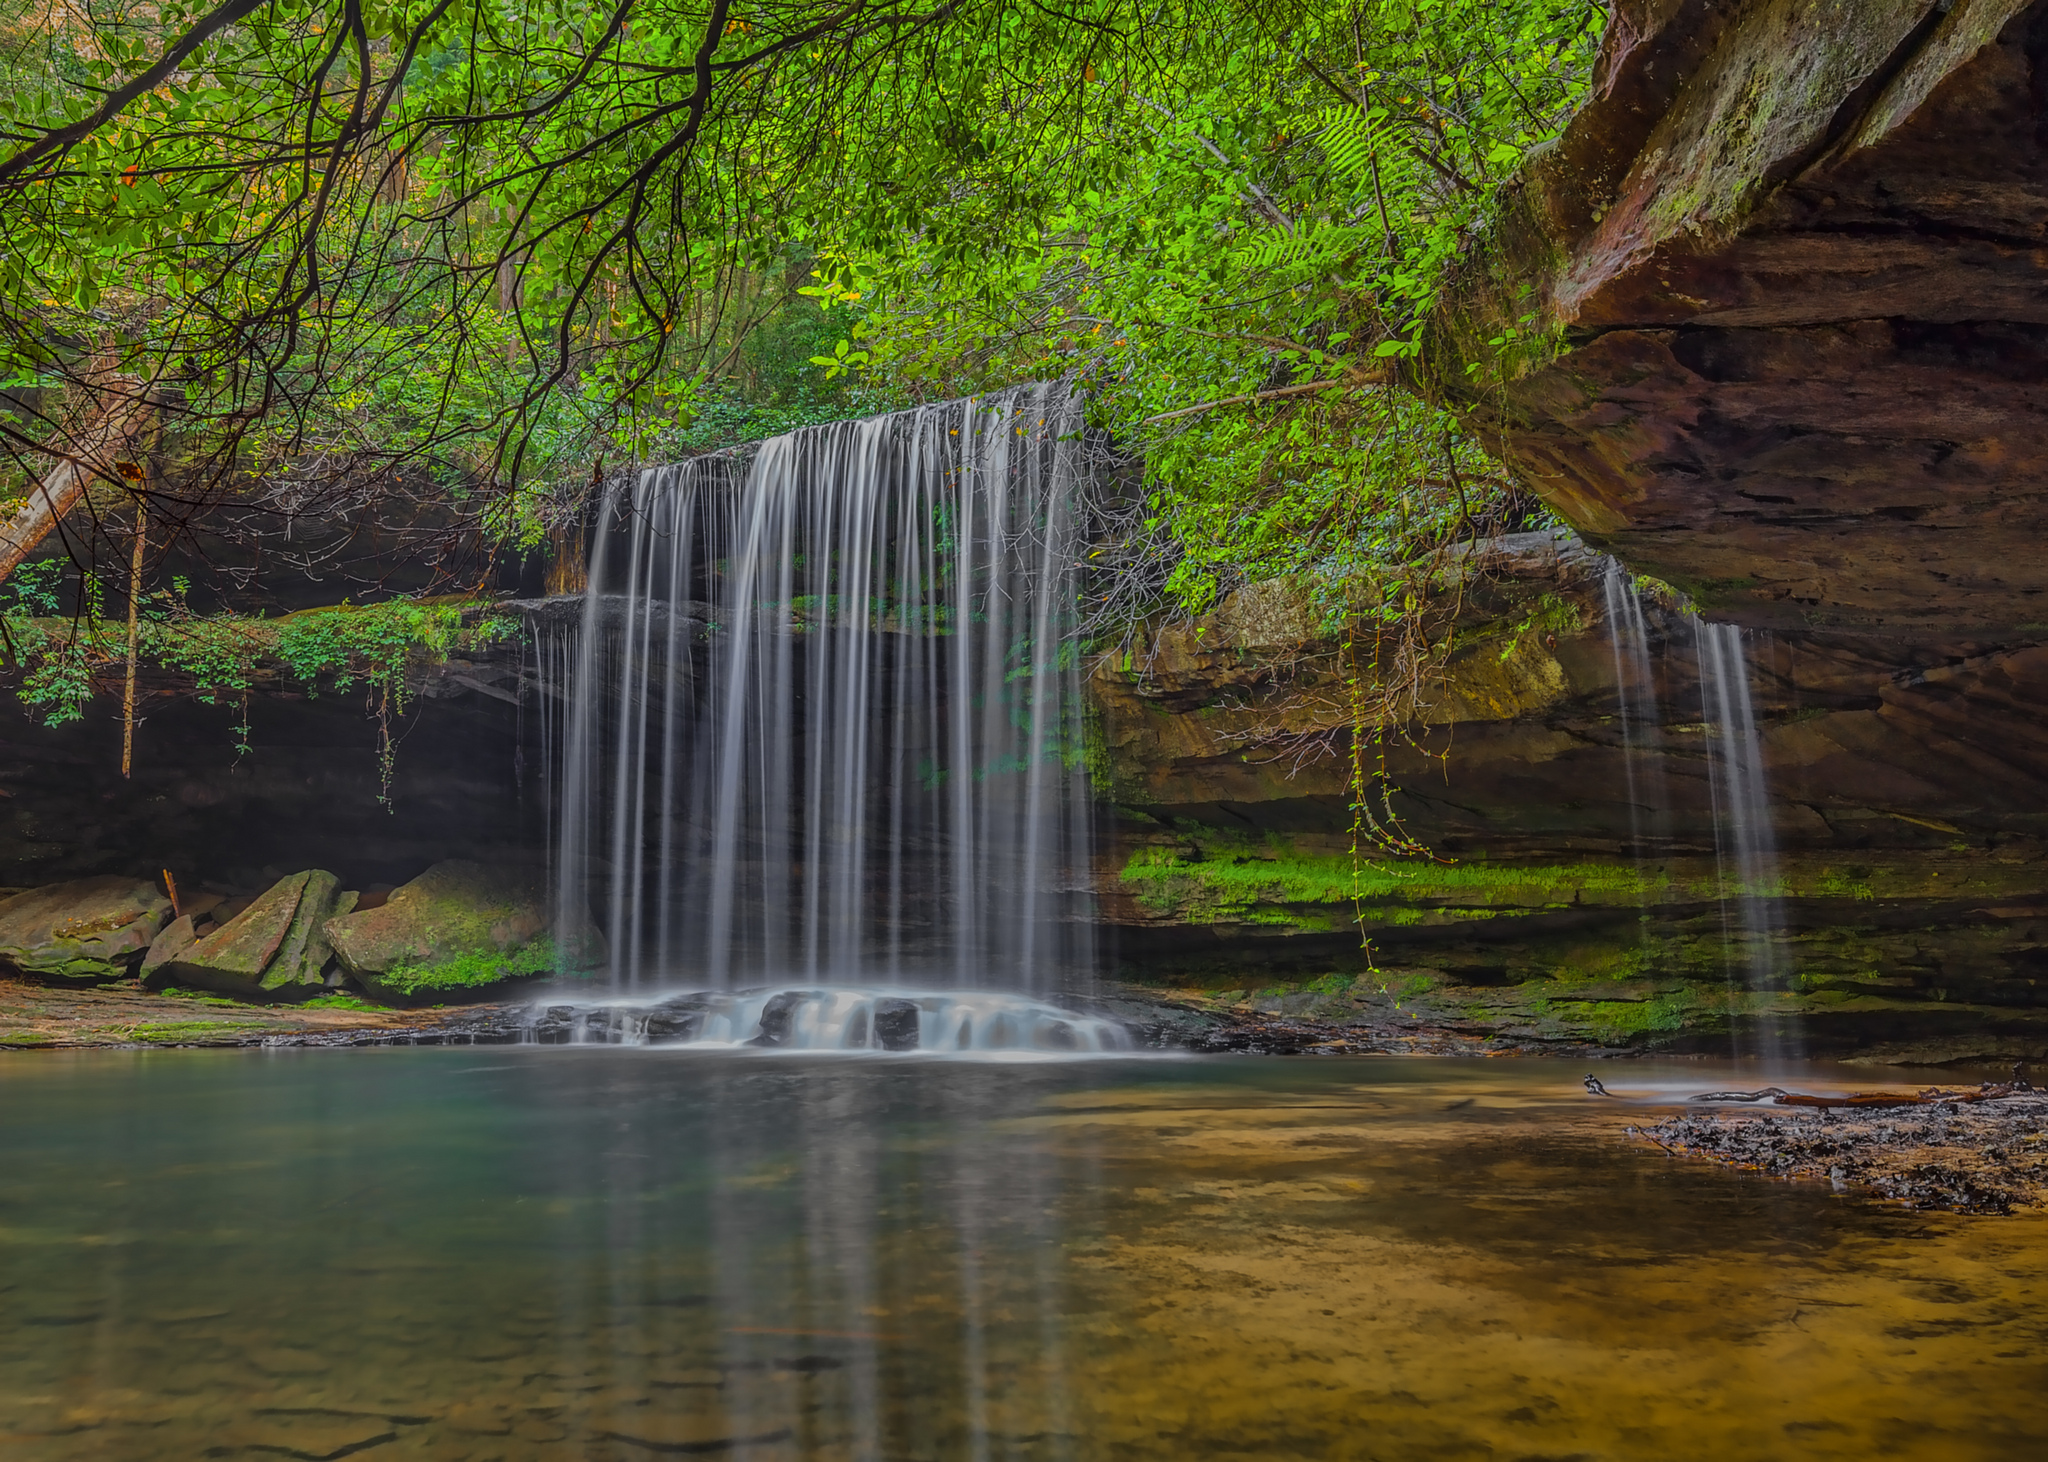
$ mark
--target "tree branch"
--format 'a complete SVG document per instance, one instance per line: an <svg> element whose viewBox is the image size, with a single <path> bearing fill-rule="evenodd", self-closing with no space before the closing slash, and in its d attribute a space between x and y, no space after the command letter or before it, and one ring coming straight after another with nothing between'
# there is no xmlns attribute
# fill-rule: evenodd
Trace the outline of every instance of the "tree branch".
<svg viewBox="0 0 2048 1462"><path fill-rule="evenodd" d="M49 155L66 151L116 117L134 101L161 85L194 51L226 27L264 7L270 0L229 0L190 27L156 63L110 94L99 108L78 121L45 132L41 137L0 163L0 184L15 179Z"/></svg>
<svg viewBox="0 0 2048 1462"><path fill-rule="evenodd" d="M1333 388L1355 389L1386 384L1392 380L1392 373L1382 370L1363 374L1359 379L1333 379L1294 384L1284 387L1214 400L1147 417L1141 424L1150 425L1227 406L1256 403L1307 394Z"/></svg>

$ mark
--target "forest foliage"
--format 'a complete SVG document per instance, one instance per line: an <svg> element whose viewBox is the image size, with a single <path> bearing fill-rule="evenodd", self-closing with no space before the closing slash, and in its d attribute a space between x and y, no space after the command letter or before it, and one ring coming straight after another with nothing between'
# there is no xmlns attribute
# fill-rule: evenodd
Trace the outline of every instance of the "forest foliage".
<svg viewBox="0 0 2048 1462"><path fill-rule="evenodd" d="M121 524L145 513L153 554L202 548L207 525L230 506L258 551L282 552L283 523L358 520L403 497L440 589L476 589L508 552L557 550L605 472L856 412L1057 375L1088 392L1095 421L1144 462L1148 506L1138 526L1162 596L1193 611L1243 582L1294 573L1383 614L1412 609L1414 584L1386 571L1529 516L1534 506L1454 420L1407 387L1446 268L1481 234L1521 161L1555 135L1587 82L1606 13L1597 0L758 0L176 0L140 7L81 0L11 0L0 43L0 501L24 498L53 455L74 451L110 395L151 402L147 474L101 473L93 530L125 565ZM73 619L92 617L81 575Z"/></svg>

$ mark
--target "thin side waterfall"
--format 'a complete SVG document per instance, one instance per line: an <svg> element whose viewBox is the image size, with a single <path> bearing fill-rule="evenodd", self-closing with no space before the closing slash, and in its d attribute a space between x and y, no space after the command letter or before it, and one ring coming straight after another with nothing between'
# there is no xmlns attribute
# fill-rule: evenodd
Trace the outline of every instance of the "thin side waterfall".
<svg viewBox="0 0 2048 1462"><path fill-rule="evenodd" d="M1648 624L1638 592L1621 562L1610 558L1603 580L1603 601L1615 668L1616 690L1623 735L1624 773L1630 817L1631 846L1639 868L1649 850L1667 847L1671 832L1669 794L1658 753L1662 732L1662 719Z"/></svg>
<svg viewBox="0 0 2048 1462"><path fill-rule="evenodd" d="M1722 895L1725 945L1731 970L1741 968L1752 995L1766 999L1782 985L1777 900L1782 891L1775 834L1758 728L1750 690L1748 661L1740 627L1695 619L1703 718L1713 728L1708 766L1716 833L1717 868ZM1795 1054L1792 1036L1761 1013L1754 1024L1759 1036L1752 1054L1774 1065Z"/></svg>
<svg viewBox="0 0 2048 1462"><path fill-rule="evenodd" d="M1041 991L1092 966L1086 894L1091 835L1075 628L1083 538L1080 405L1063 386L1045 385L790 433L762 444L749 463L723 454L643 472L608 496L567 676L555 841L557 893L565 927L586 907L604 928L613 987L748 988L780 981Z"/></svg>
<svg viewBox="0 0 2048 1462"><path fill-rule="evenodd" d="M1622 732L1623 767L1630 826L1630 847L1638 882L1637 899L1641 939L1639 954L1647 972L1656 959L1651 910L1651 860L1667 855L1671 840L1670 798L1663 762L1663 725L1649 627L1638 590L1624 565L1610 557L1603 580L1604 608L1614 663L1617 700Z"/></svg>

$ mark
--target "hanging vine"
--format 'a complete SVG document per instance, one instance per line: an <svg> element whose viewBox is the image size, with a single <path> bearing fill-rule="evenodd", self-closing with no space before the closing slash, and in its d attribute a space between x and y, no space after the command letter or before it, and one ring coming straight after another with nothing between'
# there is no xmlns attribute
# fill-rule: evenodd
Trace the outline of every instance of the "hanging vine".
<svg viewBox="0 0 2048 1462"><path fill-rule="evenodd" d="M277 617L195 613L186 606L186 585L179 579L170 592L142 593L134 636L134 659L175 683L165 688L208 704L232 703L238 715L231 729L238 758L253 750L249 712L254 692L267 685L289 685L310 697L364 687L378 728L379 801L388 808L396 755L390 720L404 713L417 673L451 654L478 650L517 634L519 622L478 599L402 600L314 609ZM93 698L124 679L129 655L129 628L100 614L98 593L85 591L80 612L69 620L57 618L56 565L24 565L0 591L0 649L20 676L16 698L48 727L81 720Z"/></svg>

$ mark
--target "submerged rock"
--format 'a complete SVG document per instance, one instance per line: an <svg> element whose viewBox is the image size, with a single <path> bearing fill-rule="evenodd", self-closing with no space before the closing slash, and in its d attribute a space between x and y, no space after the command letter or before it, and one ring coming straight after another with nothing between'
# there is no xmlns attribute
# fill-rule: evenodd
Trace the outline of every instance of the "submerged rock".
<svg viewBox="0 0 2048 1462"><path fill-rule="evenodd" d="M749 1043L765 1047L783 1046L789 1042L794 1014L806 1002L823 998L824 992L815 990L793 990L781 992L768 1001L761 1013L757 1033Z"/></svg>
<svg viewBox="0 0 2048 1462"><path fill-rule="evenodd" d="M623 1045L681 1043L696 1039L701 1033L709 997L703 994L688 994L668 999L651 1006L555 1004L537 1008L525 1021L505 1027L513 1039L534 1044L606 1044Z"/></svg>
<svg viewBox="0 0 2048 1462"><path fill-rule="evenodd" d="M875 1002L873 1017L874 1043L886 1051L916 1050L920 1043L920 1014L918 1006L908 999L885 998Z"/></svg>
<svg viewBox="0 0 2048 1462"><path fill-rule="evenodd" d="M116 874L71 881L31 890L0 901L0 962L26 974L72 980L98 980L126 975L150 947L171 908L170 900L152 884Z"/></svg>
<svg viewBox="0 0 2048 1462"><path fill-rule="evenodd" d="M151 965L150 974L174 983L250 1000L305 998L325 988L323 971L330 955L320 929L336 906L337 877L323 870L306 870L281 879L216 931Z"/></svg>
<svg viewBox="0 0 2048 1462"><path fill-rule="evenodd" d="M388 999L457 998L514 980L588 969L603 959L603 939L587 924L562 935L552 928L551 910L539 875L530 870L450 859L393 891L381 907L328 918L324 933L347 972L371 992Z"/></svg>

